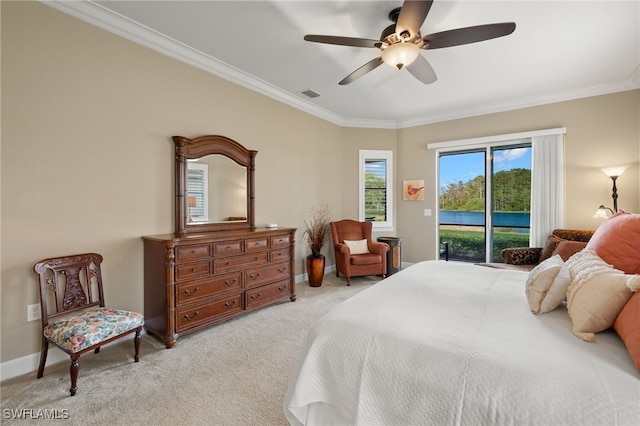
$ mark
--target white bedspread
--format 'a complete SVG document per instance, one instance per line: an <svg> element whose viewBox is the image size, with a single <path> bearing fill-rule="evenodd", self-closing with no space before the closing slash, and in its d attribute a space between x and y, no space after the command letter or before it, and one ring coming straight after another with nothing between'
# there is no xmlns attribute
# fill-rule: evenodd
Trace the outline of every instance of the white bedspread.
<svg viewBox="0 0 640 426"><path fill-rule="evenodd" d="M527 272L494 269L462 263L430 261L414 265L386 279L337 306L315 324L300 352L284 401L284 412L291 424L366 425L640 425L640 376L622 342L613 331L598 333L596 343L583 342L572 334L570 318L563 306L550 313L536 316L529 311L524 289Z"/></svg>

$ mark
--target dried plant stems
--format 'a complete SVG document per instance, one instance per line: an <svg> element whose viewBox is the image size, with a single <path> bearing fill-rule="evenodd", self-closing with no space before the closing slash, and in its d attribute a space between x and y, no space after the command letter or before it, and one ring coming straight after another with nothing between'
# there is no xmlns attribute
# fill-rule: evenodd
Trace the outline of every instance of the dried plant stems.
<svg viewBox="0 0 640 426"><path fill-rule="evenodd" d="M330 212L328 204L324 204L317 208L310 208L310 219L304 222L306 228L304 233L308 245L313 255L318 255L320 252L328 236L330 219Z"/></svg>

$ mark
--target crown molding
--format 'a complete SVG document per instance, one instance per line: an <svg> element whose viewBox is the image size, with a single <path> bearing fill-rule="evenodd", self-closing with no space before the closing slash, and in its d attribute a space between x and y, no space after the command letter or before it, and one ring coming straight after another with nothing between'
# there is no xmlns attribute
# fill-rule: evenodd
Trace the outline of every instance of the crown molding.
<svg viewBox="0 0 640 426"><path fill-rule="evenodd" d="M84 1L40 0L44 4L100 28L177 60L264 95L297 109L338 125L346 125L347 119L315 105L309 103L304 100L204 53L108 9L90 0Z"/></svg>
<svg viewBox="0 0 640 426"><path fill-rule="evenodd" d="M44 4L98 27L172 58L205 71L223 79L261 94L307 113L342 127L351 127L393 129L406 128L523 108L636 89L640 88L640 71L637 67L627 80L615 83L524 98L502 102L485 102L481 105L474 105L467 108L440 111L435 114L398 120L379 120L355 119L341 116L311 103L219 60L101 6L91 0L79 1L49 0L39 0Z"/></svg>
<svg viewBox="0 0 640 426"><path fill-rule="evenodd" d="M500 102L486 102L481 105L477 105L467 108L444 111L426 116L412 118L405 120L399 120L397 124L397 129L413 127L447 121L520 109L596 96L597 96L632 90L640 88L636 70L629 79L610 84L577 89L545 94L541 96L527 97Z"/></svg>

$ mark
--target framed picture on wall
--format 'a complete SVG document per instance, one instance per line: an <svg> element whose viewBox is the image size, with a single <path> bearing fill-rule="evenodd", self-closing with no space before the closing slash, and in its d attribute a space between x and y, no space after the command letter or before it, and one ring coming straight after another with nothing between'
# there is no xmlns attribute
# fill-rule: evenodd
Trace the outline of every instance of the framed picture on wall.
<svg viewBox="0 0 640 426"><path fill-rule="evenodd" d="M424 200L424 180L403 180L403 200L415 201L418 200Z"/></svg>

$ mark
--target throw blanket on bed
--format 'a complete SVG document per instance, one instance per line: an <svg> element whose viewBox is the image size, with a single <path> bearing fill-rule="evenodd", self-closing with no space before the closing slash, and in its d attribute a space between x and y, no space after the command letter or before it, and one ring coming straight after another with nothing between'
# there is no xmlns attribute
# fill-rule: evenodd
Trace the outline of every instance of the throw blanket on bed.
<svg viewBox="0 0 640 426"><path fill-rule="evenodd" d="M301 350L287 392L283 410L291 424L399 425L551 425L591 424L595 425L640 424L640 378L622 342L614 332L601 333L595 343L582 342L572 334L571 322L564 306L544 315L532 315L525 296L526 272L502 270L452 262L429 261L416 264L386 279L337 306L315 324Z"/></svg>

